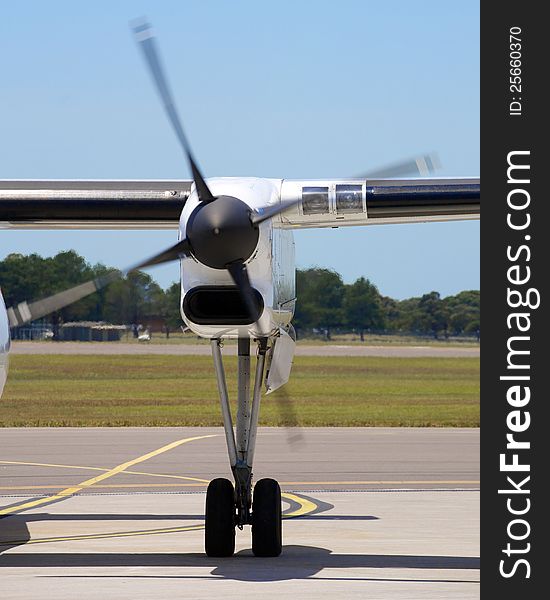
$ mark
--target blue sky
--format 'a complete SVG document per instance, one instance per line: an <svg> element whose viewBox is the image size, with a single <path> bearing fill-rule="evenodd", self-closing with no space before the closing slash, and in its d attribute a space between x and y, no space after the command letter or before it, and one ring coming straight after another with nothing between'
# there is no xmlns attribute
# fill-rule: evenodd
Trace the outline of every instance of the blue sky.
<svg viewBox="0 0 550 600"><path fill-rule="evenodd" d="M3 41L2 90L0 97L0 178L189 178L189 170L164 115L128 27L128 20L145 13L154 25L169 78L193 148L205 176L242 175L297 178L346 177L425 152L437 151L443 166L440 176L478 176L479 168L479 2L385 1L279 1L275 3L244 1L97 1L93 3L29 1L4 5L0 32ZM446 295L479 287L479 222L459 222L302 231L296 233L297 265L332 267L349 282L360 276L370 277L384 294L402 298L437 290ZM124 267L173 243L176 232L52 232L0 231L0 259L12 252L52 254L72 247L91 261ZM163 287L179 277L176 264L150 270Z"/></svg>

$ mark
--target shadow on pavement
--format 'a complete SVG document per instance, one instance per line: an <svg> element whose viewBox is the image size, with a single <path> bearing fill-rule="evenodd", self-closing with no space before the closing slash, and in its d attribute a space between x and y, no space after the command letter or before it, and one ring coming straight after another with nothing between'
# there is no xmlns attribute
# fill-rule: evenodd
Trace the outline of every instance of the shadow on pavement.
<svg viewBox="0 0 550 600"><path fill-rule="evenodd" d="M28 523L43 521L51 522L56 521L103 521L107 523L111 521L133 521L137 522L148 521L152 522L169 521L170 525L182 527L191 523L204 522L204 514L130 514L108 513L79 514L39 513L21 513L0 518L0 555L12 548L27 544L31 539ZM356 521L377 520L379 517L368 515L363 516L357 515L327 515L315 513L298 517L303 520L331 520ZM78 531L63 534L69 542L72 537L78 538ZM105 531L105 537L116 537L116 531ZM333 506L328 504L324 507L317 507L317 510L327 510ZM98 533L96 538L101 538L102 534ZM40 537L34 541L40 541Z"/></svg>
<svg viewBox="0 0 550 600"><path fill-rule="evenodd" d="M10 553L0 556L0 567L21 567L44 568L56 567L66 569L78 567L207 567L212 569L209 577L247 581L277 581L293 579L306 579L315 575L323 569L425 569L446 570L465 569L470 570L479 569L480 562L479 557L448 556L396 555L356 554L334 554L330 549L302 546L285 546L282 555L276 558L255 558L249 550L243 550L233 557L223 559L206 557L203 553L143 553L139 554L119 553ZM108 572L97 577L134 577L133 574L124 575L116 574L110 575ZM185 577L185 573L173 577ZM148 577L157 577L153 573ZM87 577L94 576L88 572Z"/></svg>

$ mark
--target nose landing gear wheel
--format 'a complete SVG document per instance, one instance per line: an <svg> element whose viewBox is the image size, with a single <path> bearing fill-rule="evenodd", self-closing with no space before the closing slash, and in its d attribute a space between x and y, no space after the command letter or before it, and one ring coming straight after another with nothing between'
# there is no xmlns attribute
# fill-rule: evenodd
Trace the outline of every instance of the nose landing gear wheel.
<svg viewBox="0 0 550 600"><path fill-rule="evenodd" d="M233 484L229 480L222 478L218 478L211 481L208 486L206 500L205 539L205 550L208 557L227 557L233 555L235 548L235 505Z"/></svg>
<svg viewBox="0 0 550 600"><path fill-rule="evenodd" d="M280 487L277 481L265 478L258 481L254 488L252 512L252 549L255 556L266 557L272 557L279 556L282 550L282 525L281 494Z"/></svg>

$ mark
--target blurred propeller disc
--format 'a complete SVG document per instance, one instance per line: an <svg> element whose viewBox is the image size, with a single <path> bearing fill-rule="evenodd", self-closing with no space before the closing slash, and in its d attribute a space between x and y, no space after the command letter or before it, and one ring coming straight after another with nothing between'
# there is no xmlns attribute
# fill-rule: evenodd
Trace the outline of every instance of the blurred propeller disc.
<svg viewBox="0 0 550 600"><path fill-rule="evenodd" d="M409 159L378 169L369 171L360 175L360 178L373 179L395 178L408 176L429 177L442 167L437 153L431 153Z"/></svg>
<svg viewBox="0 0 550 600"><path fill-rule="evenodd" d="M141 49L166 113L178 140L189 162L200 203L192 214L188 222L186 233L193 255L202 263L212 268L228 270L239 290L251 317L257 314L257 304L249 279L245 263L252 255L257 245L259 237L258 226L263 222L291 208L296 202L266 206L252 212L249 206L237 198L226 196L215 197L208 187L195 161L172 97L161 63L151 25L143 18L131 24L136 40Z"/></svg>
<svg viewBox="0 0 550 600"><path fill-rule="evenodd" d="M32 303L22 302L15 307L8 308L8 314L11 328L40 318L74 303L83 298L98 291L113 282L123 278L130 273L140 269L183 258L189 255L190 249L188 241L184 239L173 246L161 252L122 271L114 270L107 274Z"/></svg>
<svg viewBox="0 0 550 600"><path fill-rule="evenodd" d="M11 326L17 326L61 309L101 289L110 283L136 270L183 258L192 255L201 263L216 269L227 269L239 291L253 321L259 319L257 299L249 279L246 262L255 251L258 241L260 224L294 206L298 201L266 206L252 211L248 205L237 198L226 196L215 197L211 192L197 165L177 111L161 63L151 27L145 20L141 19L131 24L135 38L142 52L169 120L191 168L196 191L200 202L187 223L186 238L150 258L122 271L114 271L109 274L32 303L22 302L8 311Z"/></svg>
<svg viewBox="0 0 550 600"><path fill-rule="evenodd" d="M188 160L190 165L198 196L201 201L207 203L215 200L208 187L195 161L172 98L172 95L163 71L151 25L142 18L131 23L136 41L142 50L145 59L169 120Z"/></svg>
<svg viewBox="0 0 550 600"><path fill-rule="evenodd" d="M301 428L299 424L299 419L293 402L287 390L287 386L285 385L268 395L274 400L279 416L280 426L284 426L288 445L294 449L303 446L304 442L304 436Z"/></svg>

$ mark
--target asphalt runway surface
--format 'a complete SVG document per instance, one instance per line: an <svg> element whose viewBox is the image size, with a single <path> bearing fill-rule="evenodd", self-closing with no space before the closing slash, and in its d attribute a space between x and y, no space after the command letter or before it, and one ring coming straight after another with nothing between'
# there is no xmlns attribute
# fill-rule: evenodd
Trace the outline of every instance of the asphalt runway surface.
<svg viewBox="0 0 550 600"><path fill-rule="evenodd" d="M18 354L129 354L200 355L211 355L211 349L209 344L172 344L112 342L35 342L15 341L12 345L11 354ZM298 344L296 348L296 356L364 356L387 357L480 357L480 347L440 346L372 346L328 344L324 345L312 345ZM236 354L237 350L237 344L226 344L226 352Z"/></svg>
<svg viewBox="0 0 550 600"><path fill-rule="evenodd" d="M296 430L261 428L257 442L255 478L274 477L282 483L284 513L283 554L277 558L252 557L249 527L237 532L236 556L223 559L206 558L203 551L205 489L210 478L230 475L223 432L220 428L26 428L3 430L0 443L0 561L3 597L17 599L48 595L63 598L166 598L176 595L191 598L240 598L249 594L261 594L265 598L277 598L286 593L308 598L479 598L479 429L324 428Z"/></svg>

